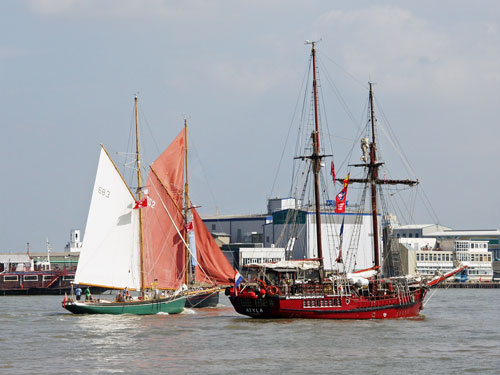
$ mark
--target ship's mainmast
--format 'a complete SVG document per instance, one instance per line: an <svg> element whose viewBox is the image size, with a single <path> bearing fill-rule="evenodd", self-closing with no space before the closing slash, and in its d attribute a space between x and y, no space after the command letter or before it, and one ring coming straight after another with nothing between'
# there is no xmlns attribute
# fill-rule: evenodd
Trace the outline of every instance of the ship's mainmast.
<svg viewBox="0 0 500 375"><path fill-rule="evenodd" d="M380 267L379 254L380 253L379 246L378 218L377 207L377 186L376 182L378 178L378 169L381 164L377 164L375 126L375 122L373 100L372 84L370 81L369 86L370 114L372 137L372 141L370 145L370 155L369 176L371 191L372 217L374 248L374 253L375 267Z"/></svg>
<svg viewBox="0 0 500 375"><path fill-rule="evenodd" d="M136 154L137 176L137 201L140 202L143 196L142 188L141 167L140 153L139 138L138 115L138 98L136 94L135 99L135 119L136 141ZM144 279L143 240L143 231L142 214L142 210L138 210L139 220L139 234L140 254L141 284L141 288L144 289Z"/></svg>
<svg viewBox="0 0 500 375"><path fill-rule="evenodd" d="M372 84L373 83L369 82L369 94L370 112L371 132L372 138L369 147L369 159L367 163L351 165L357 167L363 167L368 169L368 175L366 179L349 179L349 184L354 183L366 183L370 184L371 192L373 242L374 256L374 267L378 269L380 268L380 249L379 242L378 219L377 196L377 185L395 185L400 184L412 186L419 183L418 180L397 180L379 179L379 169L384 163L378 161L377 157L376 136L375 127L376 119L374 113L374 108ZM337 181L342 181L344 180L337 179Z"/></svg>
<svg viewBox="0 0 500 375"><path fill-rule="evenodd" d="M188 171L188 156L187 133L187 121L185 118L184 123L184 134L185 156L185 185L184 189L185 199L184 214L185 220L185 224L189 224L187 222L189 215L190 202L189 197ZM189 236L186 228L186 235L185 258L185 282L188 286L190 281L191 266L189 261L190 259L188 246L189 244Z"/></svg>

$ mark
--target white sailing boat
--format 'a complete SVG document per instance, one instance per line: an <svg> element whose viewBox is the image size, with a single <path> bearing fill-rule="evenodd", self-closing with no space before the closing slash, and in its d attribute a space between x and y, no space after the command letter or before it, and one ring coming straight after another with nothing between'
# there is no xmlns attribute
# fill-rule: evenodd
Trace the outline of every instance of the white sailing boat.
<svg viewBox="0 0 500 375"><path fill-rule="evenodd" d="M112 314L154 314L161 312L173 314L181 312L185 305L186 297L181 291L183 283L183 264L179 261L179 257L183 259L184 249L183 238L180 233L183 219L171 217L168 209L172 204L159 176L167 176L177 169L167 165L168 155L166 151L152 164L146 185L154 186L154 191L149 194L142 184L138 132L137 97L135 98L136 131L137 197L132 192L105 148L101 146L100 158L87 221L85 236L75 277L74 284L120 290L139 291L138 296L128 298L120 294L112 301L90 299L83 301L65 297L63 307L73 313ZM170 216L168 227L161 227L166 220ZM154 172L154 167L158 168L158 172Z"/></svg>

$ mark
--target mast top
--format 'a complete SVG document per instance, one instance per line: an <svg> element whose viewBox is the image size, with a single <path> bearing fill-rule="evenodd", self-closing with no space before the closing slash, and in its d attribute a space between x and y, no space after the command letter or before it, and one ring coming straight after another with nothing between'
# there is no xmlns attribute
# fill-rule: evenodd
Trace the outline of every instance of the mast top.
<svg viewBox="0 0 500 375"><path fill-rule="evenodd" d="M304 44L311 44L313 47L314 48L316 44L320 42L321 40L322 42L322 38L320 38L320 39L316 41L312 41L308 40L304 41Z"/></svg>

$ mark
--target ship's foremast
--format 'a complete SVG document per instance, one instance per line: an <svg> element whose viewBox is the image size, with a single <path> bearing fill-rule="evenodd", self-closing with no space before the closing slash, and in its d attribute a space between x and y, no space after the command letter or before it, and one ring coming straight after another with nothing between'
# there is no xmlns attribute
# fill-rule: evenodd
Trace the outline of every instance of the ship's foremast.
<svg viewBox="0 0 500 375"><path fill-rule="evenodd" d="M377 163L376 146L374 113L373 100L372 83L369 83L370 116L372 135L372 141L370 145L370 156L369 177L371 189L372 218L374 246L374 266L379 269L380 265L379 254L380 253L379 246L378 218L377 207L377 187L376 182L378 178L378 169L381 165Z"/></svg>
<svg viewBox="0 0 500 375"><path fill-rule="evenodd" d="M320 154L319 129L318 91L317 86L316 51L315 47L317 42L312 42L306 41L305 44L311 44L312 48L311 56L312 54L313 86L314 110L314 130L311 135L313 147L312 155L306 156L300 156L295 159L310 159L312 164L312 168L314 179L315 210L316 228L317 257L320 263L319 277L321 282L323 278L324 263L323 258L322 242L321 219L321 200L319 182L319 175L321 168L323 158L330 155L324 155Z"/></svg>
<svg viewBox="0 0 500 375"><path fill-rule="evenodd" d="M317 95L316 59L316 55L315 42L312 42L313 75L314 110L315 130L312 135L313 139L313 153L310 158L313 162L314 185L315 191L315 201L316 223L316 232L318 256L320 263L320 278L322 277L323 265L323 255L322 248L321 227L320 202L319 175L321 165L322 155L320 155L319 134L318 106Z"/></svg>

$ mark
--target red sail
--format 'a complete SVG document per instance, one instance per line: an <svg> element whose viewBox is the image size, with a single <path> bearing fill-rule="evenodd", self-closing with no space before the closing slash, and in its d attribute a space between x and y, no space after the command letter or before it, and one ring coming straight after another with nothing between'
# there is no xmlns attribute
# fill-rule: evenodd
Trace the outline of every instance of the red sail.
<svg viewBox="0 0 500 375"><path fill-rule="evenodd" d="M195 275L196 281L201 282L224 284L230 284L229 279L234 279L236 272L218 246L202 220L196 210L192 207L193 220L196 239L196 252L198 265L196 266Z"/></svg>
<svg viewBox="0 0 500 375"><path fill-rule="evenodd" d="M159 288L177 288L184 282L185 262L184 244L176 229L182 232L184 225L184 218L182 212L184 168L184 131L181 131L172 143L152 165L146 184L151 201L148 207L142 209L143 225L143 252L144 288L153 286Z"/></svg>

